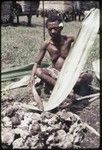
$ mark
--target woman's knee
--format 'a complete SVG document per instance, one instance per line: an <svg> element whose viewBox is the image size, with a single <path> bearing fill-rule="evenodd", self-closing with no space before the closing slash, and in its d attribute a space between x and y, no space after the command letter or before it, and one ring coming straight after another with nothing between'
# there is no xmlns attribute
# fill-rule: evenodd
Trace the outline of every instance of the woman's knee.
<svg viewBox="0 0 102 150"><path fill-rule="evenodd" d="M41 77L42 73L42 68L38 68L37 67L36 72L35 74L40 77Z"/></svg>
<svg viewBox="0 0 102 150"><path fill-rule="evenodd" d="M84 72L80 75L79 80L80 78L80 83L82 83L91 84L91 83L93 79L93 75L90 73Z"/></svg>

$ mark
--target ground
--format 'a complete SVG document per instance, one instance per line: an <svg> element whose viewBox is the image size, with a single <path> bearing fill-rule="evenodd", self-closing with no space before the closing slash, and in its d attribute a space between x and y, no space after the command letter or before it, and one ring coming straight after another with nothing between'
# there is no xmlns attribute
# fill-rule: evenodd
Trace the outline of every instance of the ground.
<svg viewBox="0 0 102 150"><path fill-rule="evenodd" d="M2 26L1 29L1 41L2 59L1 57L2 63L2 69L4 69L13 66L19 66L30 63L34 62L34 58L35 58L37 54L37 50L38 50L43 40L43 23L42 25L43 19L42 17L37 18L33 15L32 22L32 26L27 28L26 23L27 25L26 17L20 17L20 25L18 26ZM99 132L100 130L100 105L99 98L98 100L93 102L90 104L83 103L72 107L70 111L74 112L79 115L82 119L82 120L86 122L93 127ZM33 103L33 98L31 93L30 88L25 87L25 88L16 89L5 93L2 93L2 97L14 97L14 101L19 101L23 103L25 102L28 103ZM86 64L84 70L92 70L92 61L93 61L99 58L99 35L97 35L96 39L88 59ZM81 145L82 148L95 148L99 147L99 142L100 144L99 138L95 135L89 132L88 132L85 137L84 141ZM76 37L81 26L81 22L77 21L71 21L73 22L64 23L64 27L63 34L73 35ZM94 79L93 84L99 87L99 83L94 74ZM11 104L8 102L4 103L3 100L1 103L4 108ZM44 60L46 63L50 64L49 58L47 54ZM4 82L1 87L3 87L11 82ZM49 36L46 29L46 39L50 37Z"/></svg>

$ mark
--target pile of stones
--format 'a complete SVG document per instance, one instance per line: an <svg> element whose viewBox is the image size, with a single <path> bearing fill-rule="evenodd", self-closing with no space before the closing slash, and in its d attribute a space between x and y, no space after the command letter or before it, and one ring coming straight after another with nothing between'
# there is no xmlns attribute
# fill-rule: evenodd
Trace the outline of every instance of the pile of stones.
<svg viewBox="0 0 102 150"><path fill-rule="evenodd" d="M47 149L56 148L61 148L65 149L70 148L80 147L80 143L83 141L86 131L87 131L85 126L81 119L77 115L65 110L65 109L60 110L55 113L50 112L46 112L28 111L19 107L19 103L14 103L12 106L10 105L5 109L1 111L1 143L3 148L27 148L36 149L49 148Z"/></svg>

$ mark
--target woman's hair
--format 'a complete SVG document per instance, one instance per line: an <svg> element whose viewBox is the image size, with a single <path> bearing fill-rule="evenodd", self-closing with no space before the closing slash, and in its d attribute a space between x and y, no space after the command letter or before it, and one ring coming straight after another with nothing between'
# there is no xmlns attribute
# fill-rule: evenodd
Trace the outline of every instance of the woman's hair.
<svg viewBox="0 0 102 150"><path fill-rule="evenodd" d="M46 21L46 28L48 24L48 22L53 22L58 21L60 24L62 22L62 18L60 16L56 15L49 15L48 19Z"/></svg>

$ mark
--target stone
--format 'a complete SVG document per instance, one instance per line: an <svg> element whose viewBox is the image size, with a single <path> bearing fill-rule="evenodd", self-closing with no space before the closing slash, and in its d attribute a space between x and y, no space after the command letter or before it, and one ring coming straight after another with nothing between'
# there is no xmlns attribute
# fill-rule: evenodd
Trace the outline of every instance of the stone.
<svg viewBox="0 0 102 150"><path fill-rule="evenodd" d="M13 149L17 149L22 147L24 144L24 140L21 138L16 139L13 143Z"/></svg>
<svg viewBox="0 0 102 150"><path fill-rule="evenodd" d="M49 145L54 142L55 133L52 133L48 138L46 142L47 145Z"/></svg>
<svg viewBox="0 0 102 150"><path fill-rule="evenodd" d="M31 149L32 147L35 148L33 147L37 148L37 144L39 143L39 135L37 134L38 135L32 136L31 141Z"/></svg>
<svg viewBox="0 0 102 150"><path fill-rule="evenodd" d="M65 138L65 142L64 140L63 147L64 149L71 148L73 144L73 135L72 135L68 133L67 134Z"/></svg>
<svg viewBox="0 0 102 150"><path fill-rule="evenodd" d="M31 117L32 120L37 121L41 120L41 115L37 113L33 113Z"/></svg>
<svg viewBox="0 0 102 150"><path fill-rule="evenodd" d="M56 115L52 116L48 121L48 124L51 125L55 124L59 122L59 117Z"/></svg>
<svg viewBox="0 0 102 150"><path fill-rule="evenodd" d="M15 137L16 135L21 137L21 138L25 140L29 135L29 132L27 130L19 129L21 128L17 128L13 131L15 132Z"/></svg>
<svg viewBox="0 0 102 150"><path fill-rule="evenodd" d="M78 125L76 121L74 124L72 124L69 130L69 133L72 134L73 134L73 133L77 126Z"/></svg>
<svg viewBox="0 0 102 150"><path fill-rule="evenodd" d="M41 130L40 126L38 122L32 122L34 123L29 126L29 133L30 131L31 135L35 135L39 133L38 132L42 131Z"/></svg>
<svg viewBox="0 0 102 150"><path fill-rule="evenodd" d="M13 130L10 128L3 128L1 134L1 140L3 144L7 144L9 146L13 143L15 135L14 130Z"/></svg>
<svg viewBox="0 0 102 150"><path fill-rule="evenodd" d="M53 114L49 112L43 112L41 115L41 119L44 120L45 118L50 119L53 117Z"/></svg>
<svg viewBox="0 0 102 150"><path fill-rule="evenodd" d="M41 125L41 132L46 132L48 127L46 126L48 125Z"/></svg>
<svg viewBox="0 0 102 150"><path fill-rule="evenodd" d="M16 116L13 116L11 120L12 122L12 127L14 128L18 126L19 124L20 126L21 121L19 117L19 115L14 115Z"/></svg>
<svg viewBox="0 0 102 150"><path fill-rule="evenodd" d="M15 111L12 106L11 106L7 108L6 113L5 115L9 117L12 117L14 115Z"/></svg>
<svg viewBox="0 0 102 150"><path fill-rule="evenodd" d="M6 116L2 119L2 121L4 126L7 127L12 127L12 123L10 118Z"/></svg>
<svg viewBox="0 0 102 150"><path fill-rule="evenodd" d="M25 120L21 120L21 124L17 126L19 127L17 128L20 128L24 130L28 130L29 129L28 122Z"/></svg>
<svg viewBox="0 0 102 150"><path fill-rule="evenodd" d="M85 127L83 124L79 124L75 129L73 133L74 140L73 141L74 144L81 143L84 137L84 130L82 130L86 128Z"/></svg>
<svg viewBox="0 0 102 150"><path fill-rule="evenodd" d="M55 135L55 142L60 142L64 141L66 136L66 132L63 130L58 130Z"/></svg>

